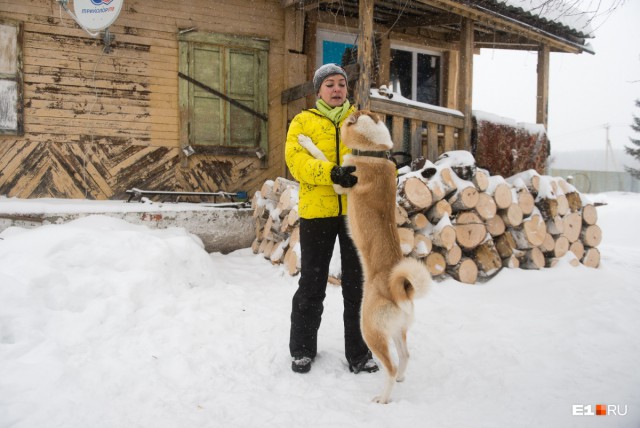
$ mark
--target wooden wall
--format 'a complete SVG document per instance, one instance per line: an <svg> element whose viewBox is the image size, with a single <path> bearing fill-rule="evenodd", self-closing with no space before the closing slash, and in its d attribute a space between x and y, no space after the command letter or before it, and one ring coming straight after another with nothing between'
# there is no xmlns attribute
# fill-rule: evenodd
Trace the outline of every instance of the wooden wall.
<svg viewBox="0 0 640 428"><path fill-rule="evenodd" d="M119 17L109 30L116 37L111 53L103 53L103 42L82 31L54 0L0 0L0 16L24 22L24 76L25 136L0 136L0 195L24 198L51 197L101 199L120 199L125 197L125 190L132 187L160 190L215 191L255 191L267 180L284 173L283 149L286 123L279 95L284 88L284 13L279 0L171 0L159 2L125 0ZM186 162L180 149L178 97L178 29L195 27L200 31L258 37L270 40L269 63L269 152L266 168L256 157L234 156L192 155Z"/></svg>

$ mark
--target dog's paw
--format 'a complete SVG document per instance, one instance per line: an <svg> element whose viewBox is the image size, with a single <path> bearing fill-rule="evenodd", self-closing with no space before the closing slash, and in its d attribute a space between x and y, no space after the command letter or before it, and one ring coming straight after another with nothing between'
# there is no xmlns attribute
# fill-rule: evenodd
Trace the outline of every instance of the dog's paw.
<svg viewBox="0 0 640 428"><path fill-rule="evenodd" d="M372 399L372 402L380 404L387 404L391 402L391 399L387 397L387 398L381 396L377 396Z"/></svg>
<svg viewBox="0 0 640 428"><path fill-rule="evenodd" d="M396 382L403 382L405 380L405 376L403 374L402 376L399 376L396 378Z"/></svg>
<svg viewBox="0 0 640 428"><path fill-rule="evenodd" d="M313 144L312 139L307 136L303 134L298 134L298 142L302 145L304 146L308 144Z"/></svg>
<svg viewBox="0 0 640 428"><path fill-rule="evenodd" d="M345 194L347 194L349 190L349 188L345 188L337 184L333 184L334 191L338 194L340 195Z"/></svg>

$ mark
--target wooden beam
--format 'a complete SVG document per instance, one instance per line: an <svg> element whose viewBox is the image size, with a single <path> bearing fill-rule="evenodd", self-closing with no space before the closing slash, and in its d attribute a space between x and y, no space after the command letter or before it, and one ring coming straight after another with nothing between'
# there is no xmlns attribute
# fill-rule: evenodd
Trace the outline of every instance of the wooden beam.
<svg viewBox="0 0 640 428"><path fill-rule="evenodd" d="M464 150L471 150L472 112L473 67L473 28L474 24L471 19L465 18L462 23L461 30L459 67L458 82L458 103L457 107L464 115L464 125L462 131L461 137L458 142L459 149Z"/></svg>
<svg viewBox="0 0 640 428"><path fill-rule="evenodd" d="M546 45L541 45L538 53L537 76L537 97L536 122L544 125L546 130L548 123L548 107L549 85L549 73L550 51L549 47Z"/></svg>
<svg viewBox="0 0 640 428"><path fill-rule="evenodd" d="M305 81L307 82L285 89L281 94L281 104L285 104L307 96L315 95L312 81ZM357 64L352 64L344 67L345 71L347 74L349 82L351 82L359 78L359 68Z"/></svg>
<svg viewBox="0 0 640 428"><path fill-rule="evenodd" d="M460 15L460 16L489 25L495 29L515 34L521 34L528 38L543 44L547 44L551 47L556 47L560 52L580 53L583 51L591 52L585 47L581 47L580 44L563 38L508 17L499 14L486 9L480 9L460 2L455 0L415 0L421 3ZM469 4L473 4L476 2L469 2Z"/></svg>
<svg viewBox="0 0 640 428"><path fill-rule="evenodd" d="M373 18L374 4L374 0L359 0L359 26L358 47L357 62L361 72L359 76L355 91L355 101L358 109L370 109L370 96L371 78L373 71L373 48L374 26Z"/></svg>

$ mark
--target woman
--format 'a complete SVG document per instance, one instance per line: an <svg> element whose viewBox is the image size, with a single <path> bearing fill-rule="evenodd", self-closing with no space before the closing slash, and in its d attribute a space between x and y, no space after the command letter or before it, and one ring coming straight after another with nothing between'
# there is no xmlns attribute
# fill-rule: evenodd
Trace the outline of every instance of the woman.
<svg viewBox="0 0 640 428"><path fill-rule="evenodd" d="M360 309L362 297L362 270L356 248L348 234L346 222L346 196L335 193L333 184L350 187L357 183L357 178L351 174L356 167L340 167L344 155L351 151L340 142L340 125L355 109L347 99L347 76L344 70L335 64L325 64L315 71L313 80L314 88L318 98L315 108L303 111L294 117L288 131L285 152L286 163L293 177L300 183L299 200L301 260L301 276L292 303L290 342L290 351L292 358L292 371L299 373L308 373L317 352L317 333L320 326L331 258L337 236L340 246L342 273L341 286L344 304L343 322L346 358L351 372L374 372L379 369L362 337L360 326ZM297 140L300 134L308 136L328 160L315 159Z"/></svg>

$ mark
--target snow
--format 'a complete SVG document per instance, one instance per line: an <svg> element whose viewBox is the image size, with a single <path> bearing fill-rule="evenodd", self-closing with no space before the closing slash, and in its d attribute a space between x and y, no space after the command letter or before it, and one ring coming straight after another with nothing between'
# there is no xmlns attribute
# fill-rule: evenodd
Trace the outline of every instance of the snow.
<svg viewBox="0 0 640 428"><path fill-rule="evenodd" d="M636 427L640 425L640 330L639 243L640 194L609 193L590 197L608 204L598 208L598 224L603 230L601 268L571 267L568 257L553 268L539 271L503 270L486 284L464 285L449 278L436 283L429 294L416 302L416 320L408 336L412 357L405 382L395 386L390 405L378 405L369 401L382 387L384 373L351 375L343 356L342 306L340 288L329 284L319 340L319 354L309 375L292 373L288 348L290 303L298 281L247 248L225 255L205 252L199 239L180 228L154 230L96 214L64 224L28 229L12 227L0 233L0 427L247 427L384 427L425 425L436 427ZM627 410L626 416L572 416L572 405L609 404Z"/></svg>
<svg viewBox="0 0 640 428"><path fill-rule="evenodd" d="M595 13L591 12L582 12L575 7L576 2L572 2L556 0L503 0L501 2L507 5L519 8L526 12L544 19L560 23L568 27L586 34L592 37L593 29L591 28L590 21Z"/></svg>

